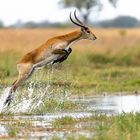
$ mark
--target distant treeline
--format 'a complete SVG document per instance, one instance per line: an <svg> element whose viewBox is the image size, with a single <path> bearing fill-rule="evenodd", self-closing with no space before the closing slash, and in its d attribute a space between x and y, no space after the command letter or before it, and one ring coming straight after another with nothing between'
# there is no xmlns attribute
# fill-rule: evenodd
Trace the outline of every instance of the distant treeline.
<svg viewBox="0 0 140 140"><path fill-rule="evenodd" d="M102 27L107 28L112 27L116 27L129 28L140 27L140 21L137 19L133 17L127 16L118 16L118 17L114 19L101 21L97 22L92 22L90 23L97 27ZM54 23L48 22L50 21L34 22L32 21L24 23L24 22L19 21L14 24L9 26L5 26L1 20L0 23L0 28L39 28L56 27L69 27L73 25L69 22L65 23L57 23L59 22Z"/></svg>
<svg viewBox="0 0 140 140"><path fill-rule="evenodd" d="M102 27L118 27L127 28L127 27L131 28L136 27L140 27L140 21L134 17L126 16L120 16L112 20L106 20L99 22L96 23L97 26Z"/></svg>

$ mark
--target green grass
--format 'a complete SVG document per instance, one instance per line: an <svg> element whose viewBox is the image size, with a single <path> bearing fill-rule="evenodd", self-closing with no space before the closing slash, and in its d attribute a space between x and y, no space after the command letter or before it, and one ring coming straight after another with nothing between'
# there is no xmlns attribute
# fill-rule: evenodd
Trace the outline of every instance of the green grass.
<svg viewBox="0 0 140 140"><path fill-rule="evenodd" d="M53 99L45 99L44 103L42 104L44 105L40 105L37 109L32 110L29 114L32 113L30 114L35 114L42 115L46 113L47 112L52 112L50 113L61 111L71 111L75 110L73 111L79 110L77 109L81 107L77 105L79 104L74 103L71 101L66 100L66 101L61 102L57 100Z"/></svg>
<svg viewBox="0 0 140 140"><path fill-rule="evenodd" d="M110 117L105 117L105 120L98 123L99 125L98 124L96 128L97 132L95 138L96 139L104 139L115 140L119 139L123 140L132 140L130 139L136 140L140 139L140 114L138 113L134 114L132 113L126 114L124 113L118 116ZM99 119L101 118L97 118ZM101 120L97 120L99 121Z"/></svg>
<svg viewBox="0 0 140 140"><path fill-rule="evenodd" d="M52 122L52 126L55 128L69 127L70 125L70 127L77 121L71 117L67 116L65 117L61 117L63 118L56 119Z"/></svg>
<svg viewBox="0 0 140 140"><path fill-rule="evenodd" d="M87 131L87 130L91 132L91 136L87 136L80 134L70 134L66 135L65 139L68 140L73 140L71 139L78 140L133 140L139 140L140 138L140 115L139 113L133 114L135 113L128 113L130 114L123 113L123 114L116 116L97 115L87 118L80 119L79 122L91 123L95 122L95 124L84 127L83 126L83 130ZM65 118L57 120L56 122L60 121L60 124L62 128L65 128L65 126L62 122L62 121L65 122ZM74 123L74 120L72 120L72 125L70 120L69 125L74 126L73 121ZM78 124L78 120L75 120L75 125L77 122ZM68 125L68 123L65 124Z"/></svg>
<svg viewBox="0 0 140 140"><path fill-rule="evenodd" d="M50 80L51 85L53 88L57 88L58 86L66 89L75 94L84 93L88 93L99 94L103 92L108 92L113 93L111 92L126 91L139 91L140 89L140 85L139 78L140 80L140 75L139 70L140 72L139 50L135 51L135 50L136 49L125 52L125 54L118 54L114 55L110 54L99 54L87 52L79 54L75 53L71 54L67 61L66 60L63 64L55 65L53 69L53 75L49 74L48 76L48 71L53 68L51 66L47 67L44 69L34 73L33 76L36 75L37 78L38 76L38 83L40 83L40 85L46 85ZM14 52L9 53L9 52L0 55L0 80L1 86L5 87L9 85L15 80L18 73L17 74L16 66L16 62L19 58L20 55ZM29 80L25 82L29 84ZM49 80L50 76L51 75L51 80L50 78Z"/></svg>

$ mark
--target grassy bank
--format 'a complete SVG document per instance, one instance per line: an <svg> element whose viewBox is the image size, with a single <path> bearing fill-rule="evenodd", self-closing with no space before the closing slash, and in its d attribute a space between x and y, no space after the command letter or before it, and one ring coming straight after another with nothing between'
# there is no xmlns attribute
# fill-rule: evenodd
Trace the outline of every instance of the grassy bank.
<svg viewBox="0 0 140 140"><path fill-rule="evenodd" d="M55 65L53 69L51 66L45 68L39 72L36 72L36 76L38 73L38 84L46 85L49 81L54 88L60 86L67 89L72 93L87 93L92 94L105 92L126 91L130 91L134 92L140 90L140 72L139 74L140 67L140 63L139 59L140 55L140 42L138 37L140 34L140 29L96 29L95 32L99 39L94 42L90 41L81 41L73 46L73 52L69 58L64 63L59 65ZM9 30L0 30L0 67L0 86L5 87L9 85L16 79L17 75L16 66L16 62L26 53L35 48L46 41L49 37L57 35L63 32L69 32L75 29L48 29L44 30L40 29L34 30ZM49 71L53 71L53 74L50 79ZM29 83L29 79L26 83Z"/></svg>
<svg viewBox="0 0 140 140"><path fill-rule="evenodd" d="M107 92L132 91L132 92L139 91L140 89L140 72L139 74L140 69L139 65L140 61L136 62L134 61L129 57L130 61L124 60L124 61L120 59L124 59L122 55L121 54L122 58L119 57L119 55L113 57L106 54L100 56L99 58L99 54L94 54L84 53L80 55L78 55L74 52L67 61L62 64L58 65L53 66L55 67L50 66L43 69L35 72L32 77L33 81L35 78L35 82L38 82L38 84L46 86L49 82L54 88L58 86L65 88L75 94L76 93L89 93L93 94L98 93ZM19 54L11 53L10 54L6 53L6 54L0 56L1 57L0 62L1 60L0 71L0 81L1 87L5 87L11 84L16 78L18 74L16 70L16 66L15 61L19 58ZM26 83L25 85L28 86L28 84L31 80L30 78ZM53 74L50 73L53 72ZM127 64L130 63L132 64Z"/></svg>

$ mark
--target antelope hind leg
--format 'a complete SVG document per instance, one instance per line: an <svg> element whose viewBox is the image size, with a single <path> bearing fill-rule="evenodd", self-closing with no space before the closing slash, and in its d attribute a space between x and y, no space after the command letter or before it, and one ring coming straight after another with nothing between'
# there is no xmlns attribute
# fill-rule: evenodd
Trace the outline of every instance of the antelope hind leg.
<svg viewBox="0 0 140 140"><path fill-rule="evenodd" d="M32 66L28 65L30 66L25 65L24 67L24 65L18 68L19 74L18 79L13 83L8 96L4 104L6 105L7 104L9 106L11 102L13 97L13 93L15 92L19 85L27 79L28 79L28 77L32 74L33 70L34 70Z"/></svg>

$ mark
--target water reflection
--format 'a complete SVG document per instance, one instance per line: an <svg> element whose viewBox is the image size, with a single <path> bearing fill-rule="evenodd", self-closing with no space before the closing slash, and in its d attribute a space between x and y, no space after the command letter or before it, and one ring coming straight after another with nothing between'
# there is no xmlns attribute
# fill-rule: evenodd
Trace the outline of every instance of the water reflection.
<svg viewBox="0 0 140 140"><path fill-rule="evenodd" d="M119 114L123 112L129 113L130 112L139 112L140 110L140 95L136 96L138 95L127 95L119 96L115 96L111 95L113 96L102 96L92 97L88 97L80 99L80 103L85 105L86 106L88 111L95 111L99 113ZM79 102L77 101L79 100L75 99L76 102Z"/></svg>

